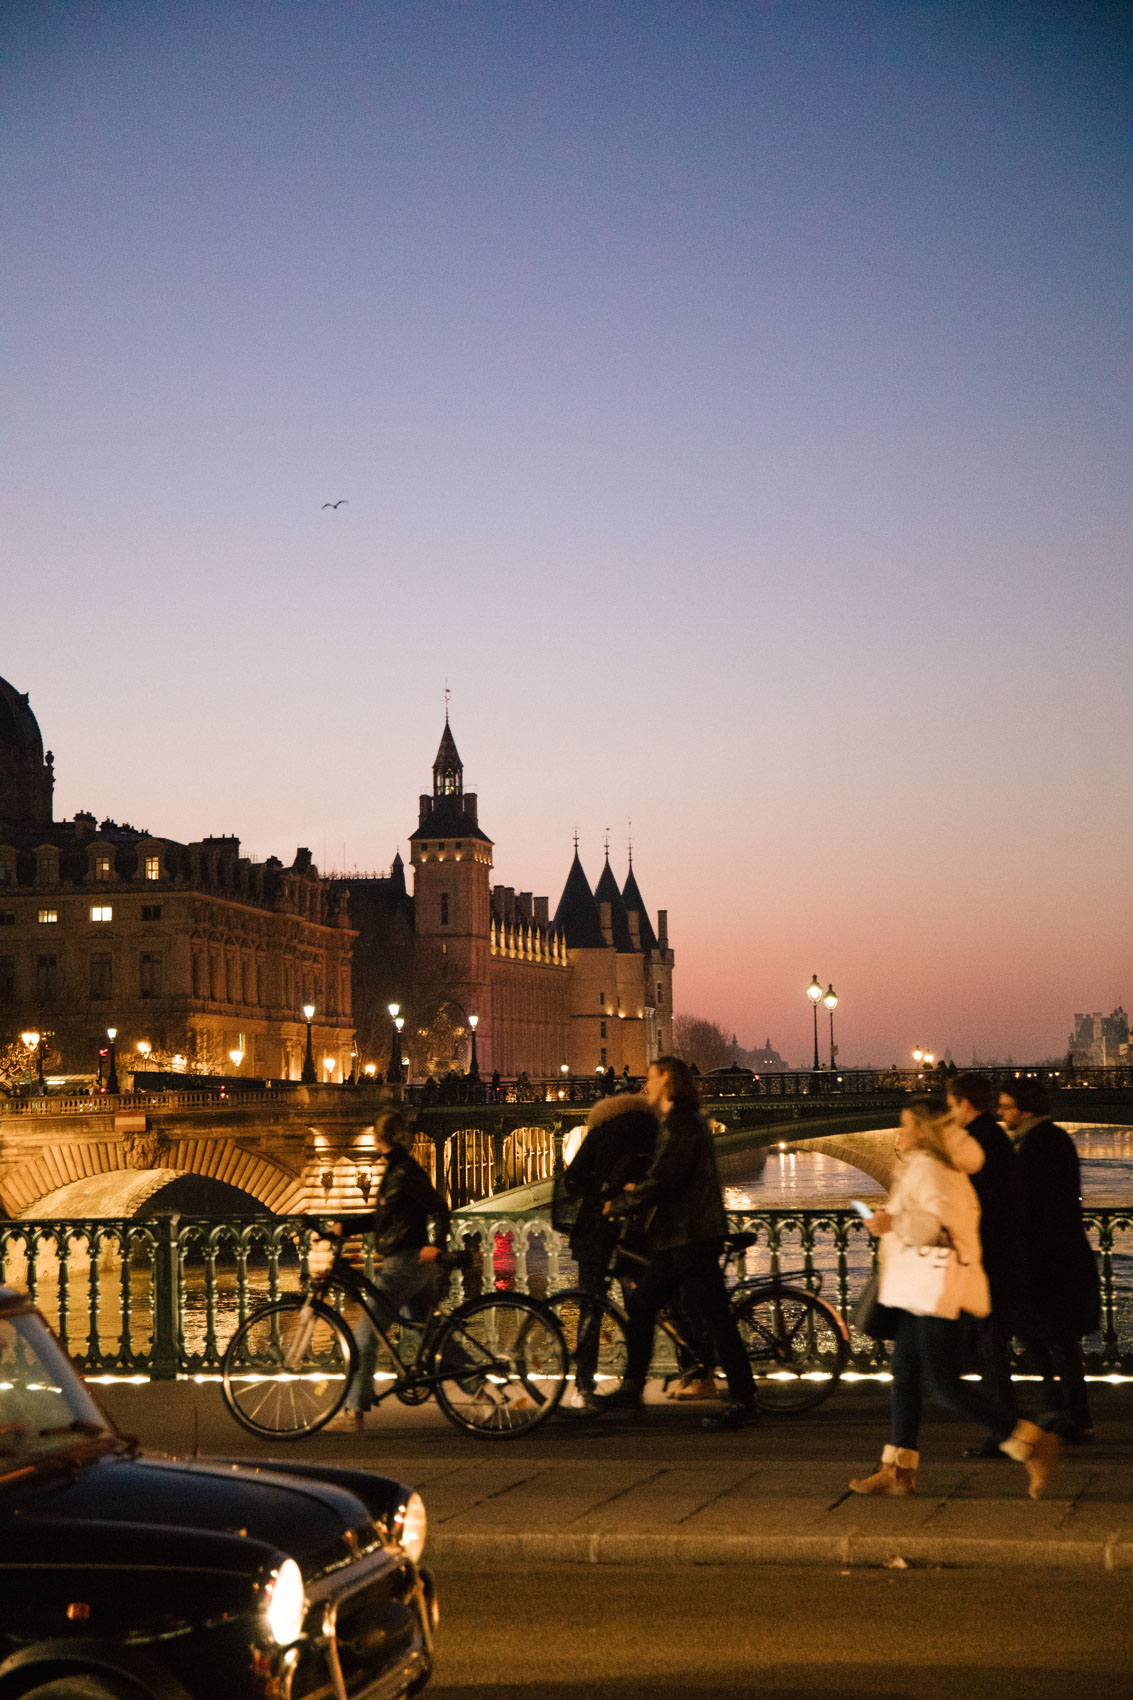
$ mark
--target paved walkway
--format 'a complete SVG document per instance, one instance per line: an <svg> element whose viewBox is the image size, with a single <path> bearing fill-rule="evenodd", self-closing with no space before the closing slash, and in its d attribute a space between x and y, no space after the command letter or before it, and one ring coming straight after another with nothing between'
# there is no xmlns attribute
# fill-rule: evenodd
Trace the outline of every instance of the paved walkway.
<svg viewBox="0 0 1133 1700"><path fill-rule="evenodd" d="M96 1387L119 1423L151 1449L281 1463L300 1458L375 1470L418 1486L428 1505L432 1562L471 1567L572 1562L619 1565L801 1563L831 1566L1020 1566L1133 1572L1133 1385L1091 1387L1099 1438L1091 1448L1067 1448L1047 1500L1029 1501L1023 1468L1009 1461L968 1461L960 1455L964 1444L980 1437L952 1423L926 1427L917 1497L903 1500L866 1499L847 1493L847 1478L874 1467L885 1435L887 1391L873 1382L845 1386L818 1411L732 1434L706 1436L696 1426L706 1407L652 1403L639 1419L549 1423L524 1439L492 1443L465 1436L450 1426L432 1403L412 1411L391 1401L372 1414L365 1437L329 1433L295 1444L256 1442L227 1417L215 1381Z"/></svg>

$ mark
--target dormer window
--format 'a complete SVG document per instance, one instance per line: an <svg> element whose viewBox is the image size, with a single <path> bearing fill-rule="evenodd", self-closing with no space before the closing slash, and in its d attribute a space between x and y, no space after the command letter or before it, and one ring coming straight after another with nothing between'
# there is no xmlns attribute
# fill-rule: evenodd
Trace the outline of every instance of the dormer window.
<svg viewBox="0 0 1133 1700"><path fill-rule="evenodd" d="M161 877L161 863L160 856L155 854L145 856L144 869L144 876L147 881L158 881Z"/></svg>
<svg viewBox="0 0 1133 1700"><path fill-rule="evenodd" d="M95 855L93 865L94 877L97 882L109 882L112 877L113 868L111 855L105 852L101 852Z"/></svg>

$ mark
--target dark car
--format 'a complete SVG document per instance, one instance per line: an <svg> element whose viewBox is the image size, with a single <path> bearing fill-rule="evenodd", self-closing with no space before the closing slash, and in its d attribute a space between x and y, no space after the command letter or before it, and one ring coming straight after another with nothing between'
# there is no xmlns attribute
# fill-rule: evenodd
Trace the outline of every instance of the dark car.
<svg viewBox="0 0 1133 1700"><path fill-rule="evenodd" d="M362 1472L302 1465L265 1469L220 1461L179 1461L142 1455L136 1442L121 1435L85 1387L38 1313L24 1297L0 1286L0 1700L297 1700L393 1700L420 1692L430 1677L436 1608L432 1581L419 1564L425 1536L425 1510L417 1494L392 1480Z"/></svg>

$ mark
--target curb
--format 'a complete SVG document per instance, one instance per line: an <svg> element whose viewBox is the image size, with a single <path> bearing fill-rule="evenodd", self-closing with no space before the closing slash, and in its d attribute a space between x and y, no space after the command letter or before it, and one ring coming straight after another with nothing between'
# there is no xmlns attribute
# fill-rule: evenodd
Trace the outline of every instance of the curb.
<svg viewBox="0 0 1133 1700"><path fill-rule="evenodd" d="M1084 1540L907 1536L832 1535L726 1535L473 1530L432 1526L428 1539L428 1562L472 1571L500 1566L605 1565L615 1567L819 1565L841 1569L890 1567L898 1556L909 1568L1013 1568L1055 1570L1133 1571L1133 1537L1115 1533L1104 1539Z"/></svg>

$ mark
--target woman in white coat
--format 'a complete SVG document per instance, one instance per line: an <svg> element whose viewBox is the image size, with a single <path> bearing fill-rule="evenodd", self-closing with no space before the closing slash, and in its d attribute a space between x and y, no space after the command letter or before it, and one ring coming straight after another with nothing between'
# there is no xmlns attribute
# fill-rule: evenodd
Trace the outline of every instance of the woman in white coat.
<svg viewBox="0 0 1133 1700"><path fill-rule="evenodd" d="M896 1145L902 1162L885 1207L866 1222L868 1231L879 1238L879 1303L897 1312L893 1351L890 1443L884 1448L879 1471L849 1483L854 1493L902 1496L915 1490L920 1424L925 1396L1000 1434L1009 1426L990 1392L961 1378L961 1312L982 1318L991 1311L988 1284L981 1260L978 1199L965 1170L972 1169L948 1120L947 1106L923 1098L902 1111ZM1026 1465L1031 1497L1040 1497L1057 1459L1058 1439L1030 1422L1020 1422L1001 1449Z"/></svg>

